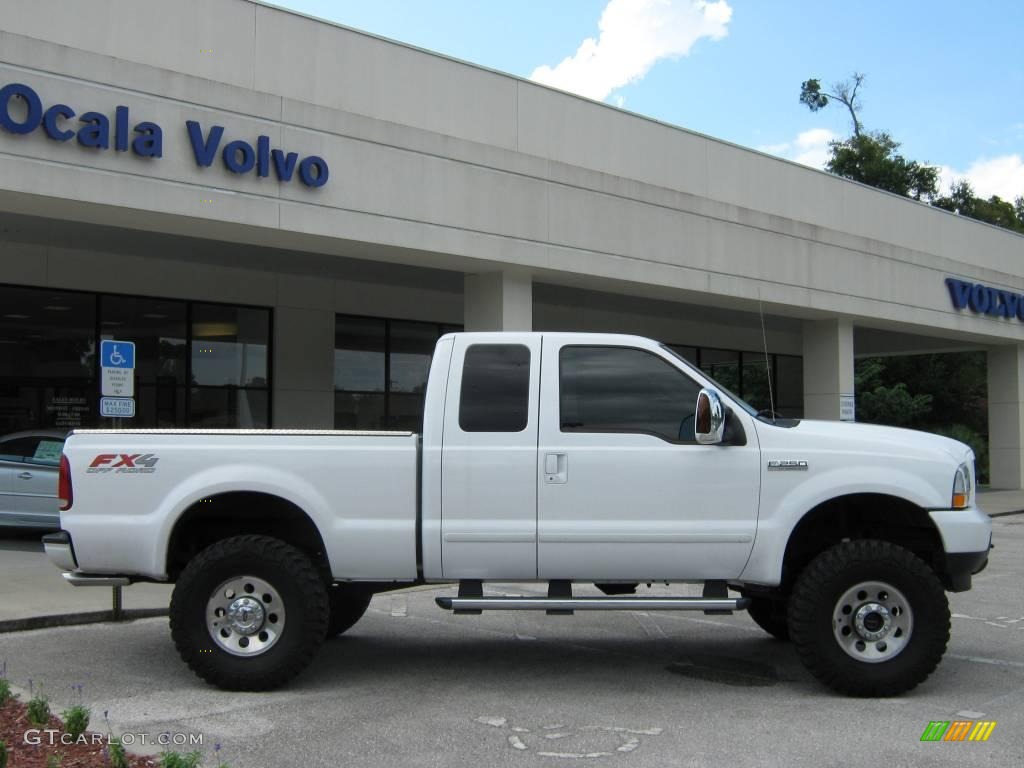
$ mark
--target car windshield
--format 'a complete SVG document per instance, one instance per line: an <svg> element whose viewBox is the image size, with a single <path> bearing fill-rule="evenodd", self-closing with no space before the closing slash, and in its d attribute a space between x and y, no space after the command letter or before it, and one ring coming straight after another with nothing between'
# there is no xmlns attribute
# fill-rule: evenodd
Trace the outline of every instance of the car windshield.
<svg viewBox="0 0 1024 768"><path fill-rule="evenodd" d="M662 348L682 363L689 369L691 369L704 378L709 380L715 387L719 391L724 394L732 400L750 415L763 421L770 422L770 418L765 418L751 405L727 388L723 386L711 377L705 372L699 369L670 347L666 345L662 344Z"/></svg>

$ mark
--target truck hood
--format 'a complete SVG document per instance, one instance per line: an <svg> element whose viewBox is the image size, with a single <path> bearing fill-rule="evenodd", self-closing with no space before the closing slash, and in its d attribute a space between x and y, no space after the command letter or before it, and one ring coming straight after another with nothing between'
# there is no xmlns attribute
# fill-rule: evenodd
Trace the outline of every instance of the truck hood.
<svg viewBox="0 0 1024 768"><path fill-rule="evenodd" d="M846 449L852 452L877 452L889 455L904 454L920 458L924 454L932 454L939 458L949 458L958 464L974 460L970 446L951 438L915 430L877 425L847 422L803 420L788 430L795 440L834 441L830 446L835 449ZM759 436L762 432L762 422L758 422Z"/></svg>

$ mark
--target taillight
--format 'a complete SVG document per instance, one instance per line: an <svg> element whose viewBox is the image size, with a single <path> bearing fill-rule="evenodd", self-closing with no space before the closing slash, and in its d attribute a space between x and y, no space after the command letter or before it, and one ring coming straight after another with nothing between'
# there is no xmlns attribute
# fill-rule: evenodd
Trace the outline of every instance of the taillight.
<svg viewBox="0 0 1024 768"><path fill-rule="evenodd" d="M70 465L67 456L62 454L60 464L58 483L58 498L60 502L59 510L64 511L69 510L73 502L73 496Z"/></svg>

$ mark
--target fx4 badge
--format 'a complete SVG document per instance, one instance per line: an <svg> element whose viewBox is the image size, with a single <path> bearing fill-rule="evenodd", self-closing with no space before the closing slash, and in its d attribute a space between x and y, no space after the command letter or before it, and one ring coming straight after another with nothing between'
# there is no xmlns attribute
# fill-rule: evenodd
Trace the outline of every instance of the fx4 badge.
<svg viewBox="0 0 1024 768"><path fill-rule="evenodd" d="M808 470L808 465L807 461L801 460L769 460L768 467L768 471L804 471Z"/></svg>
<svg viewBox="0 0 1024 768"><path fill-rule="evenodd" d="M91 461L86 473L128 473L145 474L154 473L159 458L153 454L99 454Z"/></svg>

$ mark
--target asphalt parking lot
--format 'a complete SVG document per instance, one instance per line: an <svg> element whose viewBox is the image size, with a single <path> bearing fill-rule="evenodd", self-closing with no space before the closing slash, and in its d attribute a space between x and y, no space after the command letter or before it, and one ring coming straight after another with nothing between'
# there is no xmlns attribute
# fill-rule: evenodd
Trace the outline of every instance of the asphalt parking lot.
<svg viewBox="0 0 1024 768"><path fill-rule="evenodd" d="M346 635L327 643L310 669L282 692L234 695L209 688L183 667L170 641L166 619L0 634L0 655L15 686L44 683L58 711L73 684L82 684L86 702L97 715L108 709L110 723L120 732L201 734L212 765L214 744L223 745L218 757L234 768L294 766L547 766L585 764L635 766L827 766L1024 765L1024 515L996 518L993 560L970 592L952 596L953 632L948 654L936 673L916 691L895 699L859 700L841 698L824 689L805 672L788 645L769 639L748 617L671 613L595 613L564 617L515 612L455 617L434 607L433 598L452 589L423 589L376 597L366 617ZM998 723L987 743L920 742L929 720L994 720ZM510 585L499 589L513 593L536 591L536 585Z"/></svg>

